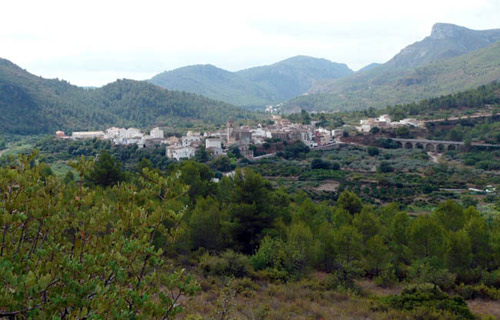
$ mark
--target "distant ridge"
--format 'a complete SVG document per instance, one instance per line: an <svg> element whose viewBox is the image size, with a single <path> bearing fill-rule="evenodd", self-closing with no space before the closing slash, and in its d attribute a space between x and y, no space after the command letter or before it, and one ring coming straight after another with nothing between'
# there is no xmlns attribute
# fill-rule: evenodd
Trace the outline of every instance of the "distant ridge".
<svg viewBox="0 0 500 320"><path fill-rule="evenodd" d="M327 79L334 79L346 76L354 73L345 64L335 63L327 60L305 56L296 56L270 65L252 68L235 72L230 72L211 65L197 65L184 67L158 74L148 81L164 88L196 93L215 99L242 106L259 106L284 101L304 93L310 89L316 81Z"/></svg>
<svg viewBox="0 0 500 320"><path fill-rule="evenodd" d="M132 126L145 127L157 124L173 124L192 119L202 120L207 123L222 124L230 117L236 119L246 117L254 117L254 114L231 105L193 94L167 90L143 81L119 80L99 88L91 89L74 86L65 81L45 79L31 74L8 60L0 59L0 133L23 134L31 134L50 133L59 130L71 131L101 129L111 126Z"/></svg>
<svg viewBox="0 0 500 320"><path fill-rule="evenodd" d="M362 70L343 78L316 82L308 95L298 97L287 102L284 110L288 112L298 111L302 108L309 110L321 111L342 110L358 110L373 107L383 107L390 104L398 104L452 93L472 88L500 79L500 29L485 30L479 31L449 24L438 23L433 26L431 35L420 41L408 46L386 63L375 67Z"/></svg>

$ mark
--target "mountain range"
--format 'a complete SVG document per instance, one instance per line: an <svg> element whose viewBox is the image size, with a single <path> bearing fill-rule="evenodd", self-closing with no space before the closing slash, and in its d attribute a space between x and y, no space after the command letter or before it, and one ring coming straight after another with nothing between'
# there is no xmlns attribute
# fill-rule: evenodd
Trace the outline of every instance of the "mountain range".
<svg viewBox="0 0 500 320"><path fill-rule="evenodd" d="M294 112L303 109L314 111L356 110L403 103L457 92L500 80L500 29L477 31L454 25L440 23L433 26L430 36L405 48L385 64L371 64L355 73L346 65L316 58L297 56L271 65L230 72L211 65L190 66L159 74L148 81L120 80L99 88L83 88L72 85L65 81L45 79L31 74L8 60L0 59L0 133L25 134L49 133L58 130L81 130L102 129L109 126L134 126L143 127L184 123L189 125L190 120L221 125L226 119L255 118L256 114L233 105L252 107L286 101L283 107L283 112Z"/></svg>
<svg viewBox="0 0 500 320"><path fill-rule="evenodd" d="M317 81L307 93L287 102L285 108L287 112L297 111L301 109L321 111L344 110L357 110L372 107L381 107L391 104L398 104L465 90L500 79L500 29L478 31L450 24L439 23L434 25L430 36L403 49L395 56L386 63L379 65L371 65L349 76L333 80Z"/></svg>
<svg viewBox="0 0 500 320"><path fill-rule="evenodd" d="M230 116L234 119L256 117L253 113L225 103L190 93L167 90L144 81L126 80L119 80L97 89L87 89L74 86L65 81L45 79L31 74L8 60L0 59L0 133L21 134L31 134L50 133L59 130L71 131L101 129L111 126L137 126L142 128L155 125L170 124L178 125L191 120L200 120L206 123L224 123Z"/></svg>
<svg viewBox="0 0 500 320"><path fill-rule="evenodd" d="M347 65L333 62L327 60L305 56L296 56L271 65L256 67L236 72L227 71L211 65L199 65L189 66L161 73L148 80L154 84L169 89L191 92L240 106L253 107L285 101L295 97L311 89L316 81L344 77L354 73Z"/></svg>

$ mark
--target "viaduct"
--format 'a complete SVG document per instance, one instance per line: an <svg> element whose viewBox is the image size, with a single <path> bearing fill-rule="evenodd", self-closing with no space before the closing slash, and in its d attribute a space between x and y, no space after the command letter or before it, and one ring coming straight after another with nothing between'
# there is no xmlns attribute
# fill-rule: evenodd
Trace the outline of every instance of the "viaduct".
<svg viewBox="0 0 500 320"><path fill-rule="evenodd" d="M401 148L410 149L423 149L427 151L440 153L441 152L445 152L451 150L461 150L464 146L464 142L450 141L431 140L423 139L405 139L395 138L391 139L401 146ZM476 143L472 142L470 146L487 147L500 148L500 144L488 144Z"/></svg>

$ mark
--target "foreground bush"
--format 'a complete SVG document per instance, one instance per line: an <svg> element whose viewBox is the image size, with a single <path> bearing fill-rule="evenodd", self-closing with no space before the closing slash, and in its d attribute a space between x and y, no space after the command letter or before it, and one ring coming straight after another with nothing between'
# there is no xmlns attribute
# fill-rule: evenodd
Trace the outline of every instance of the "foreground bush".
<svg viewBox="0 0 500 320"><path fill-rule="evenodd" d="M172 178L164 178L145 169L143 177L135 185L123 184L110 188L89 189L83 186L65 185L53 176L43 174L45 165L31 166L34 156L21 156L16 166L0 169L0 280L0 318L32 319L170 319L183 309L177 300L184 294L193 294L198 289L193 280L181 270L175 270L167 264L162 251L172 239L182 212L175 211L177 196L186 190ZM94 163L82 160L75 168L79 170L82 178Z"/></svg>

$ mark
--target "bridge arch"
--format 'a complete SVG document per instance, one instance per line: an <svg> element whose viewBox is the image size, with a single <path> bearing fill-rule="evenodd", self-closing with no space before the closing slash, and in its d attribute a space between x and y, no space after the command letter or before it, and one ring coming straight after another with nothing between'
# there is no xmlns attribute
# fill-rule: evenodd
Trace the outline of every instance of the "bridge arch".
<svg viewBox="0 0 500 320"><path fill-rule="evenodd" d="M436 150L434 144L432 143L427 143L425 146L425 150L429 152L434 152Z"/></svg>
<svg viewBox="0 0 500 320"><path fill-rule="evenodd" d="M404 147L402 142L398 141L395 141L395 142L398 147L399 148L403 148Z"/></svg>
<svg viewBox="0 0 500 320"><path fill-rule="evenodd" d="M436 152L439 153L441 153L445 151L445 146L442 144L437 144L436 148Z"/></svg>
<svg viewBox="0 0 500 320"><path fill-rule="evenodd" d="M418 149L424 149L424 145L422 143L418 142L415 144L415 148Z"/></svg>
<svg viewBox="0 0 500 320"><path fill-rule="evenodd" d="M453 150L457 150L457 146L453 144L449 144L451 145L448 145L447 150L449 151Z"/></svg>
<svg viewBox="0 0 500 320"><path fill-rule="evenodd" d="M413 149L413 144L411 142L407 142L405 143L404 144L404 148L407 149Z"/></svg>

